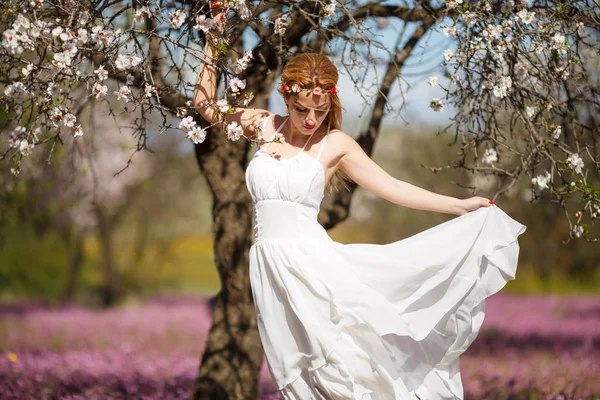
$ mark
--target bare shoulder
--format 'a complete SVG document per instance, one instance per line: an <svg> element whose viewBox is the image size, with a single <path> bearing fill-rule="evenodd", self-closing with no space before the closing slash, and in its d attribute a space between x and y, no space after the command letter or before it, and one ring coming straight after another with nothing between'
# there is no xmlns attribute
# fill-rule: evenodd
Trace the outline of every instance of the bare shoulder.
<svg viewBox="0 0 600 400"><path fill-rule="evenodd" d="M329 134L332 146L338 150L339 156L343 156L348 153L360 147L354 138L349 135L341 130L337 129L332 129Z"/></svg>

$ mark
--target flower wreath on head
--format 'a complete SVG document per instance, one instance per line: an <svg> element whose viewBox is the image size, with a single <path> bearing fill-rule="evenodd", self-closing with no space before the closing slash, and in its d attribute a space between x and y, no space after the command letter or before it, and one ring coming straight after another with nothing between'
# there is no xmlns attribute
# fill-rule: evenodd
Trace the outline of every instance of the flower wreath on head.
<svg viewBox="0 0 600 400"><path fill-rule="evenodd" d="M339 93L340 89L338 85L335 86L330 89L325 90L318 86L309 89L300 87L298 84L294 84L290 85L281 82L278 89L282 92L293 93L298 93L302 91L306 91L306 92L315 94L316 95L320 95L324 93L333 94Z"/></svg>

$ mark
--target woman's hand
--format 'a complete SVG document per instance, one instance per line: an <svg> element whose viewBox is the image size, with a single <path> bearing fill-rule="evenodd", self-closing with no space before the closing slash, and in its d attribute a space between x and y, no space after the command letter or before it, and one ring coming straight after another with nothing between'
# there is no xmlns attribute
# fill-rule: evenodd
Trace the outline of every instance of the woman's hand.
<svg viewBox="0 0 600 400"><path fill-rule="evenodd" d="M488 207L493 206L494 202L486 198L477 196L465 199L460 200L460 211L458 215L462 215L472 211L474 211L481 207Z"/></svg>

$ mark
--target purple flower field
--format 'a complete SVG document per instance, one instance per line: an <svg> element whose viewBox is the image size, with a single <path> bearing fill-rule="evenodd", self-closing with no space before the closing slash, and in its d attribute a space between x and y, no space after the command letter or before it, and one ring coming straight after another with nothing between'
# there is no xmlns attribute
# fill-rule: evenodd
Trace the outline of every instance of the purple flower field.
<svg viewBox="0 0 600 400"><path fill-rule="evenodd" d="M32 306L0 306L0 399L95 399L118 398L153 399L186 399L190 397L206 335L210 325L210 312L206 299L182 298L161 298L140 305L101 311L72 308L53 310ZM600 297L567 297L495 295L487 301L487 317L481 334L462 359L462 375L467 399L600 399ZM261 379L262 399L278 399L267 369L263 364Z"/></svg>

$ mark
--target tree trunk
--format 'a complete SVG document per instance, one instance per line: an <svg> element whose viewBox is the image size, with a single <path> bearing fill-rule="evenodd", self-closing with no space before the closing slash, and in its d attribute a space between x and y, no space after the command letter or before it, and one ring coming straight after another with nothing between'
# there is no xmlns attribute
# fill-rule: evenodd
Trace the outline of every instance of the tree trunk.
<svg viewBox="0 0 600 400"><path fill-rule="evenodd" d="M102 288L101 297L102 305L106 307L113 305L116 301L118 297L118 281L117 272L114 263L112 236L112 224L111 219L102 208L101 206L97 205L95 211L98 227L98 232L101 255L101 266L104 276L104 284Z"/></svg>
<svg viewBox="0 0 600 400"><path fill-rule="evenodd" d="M84 255L83 246L85 235L75 229L71 229L65 234L68 256L68 270L67 283L62 298L64 302L72 302L77 284L79 272L82 264Z"/></svg>
<svg viewBox="0 0 600 400"><path fill-rule="evenodd" d="M228 142L222 131L214 130L207 135L207 140L201 145L196 146L196 154L199 165L213 193L213 207L214 259L223 286L216 298L213 313L213 323L209 333L198 376L194 388L194 399L218 400L229 399L250 399L255 400L258 396L258 380L263 359L263 351L258 332L254 306L248 274L248 254L251 243L252 204L250 196L245 186L245 171L248 146L247 141Z"/></svg>

